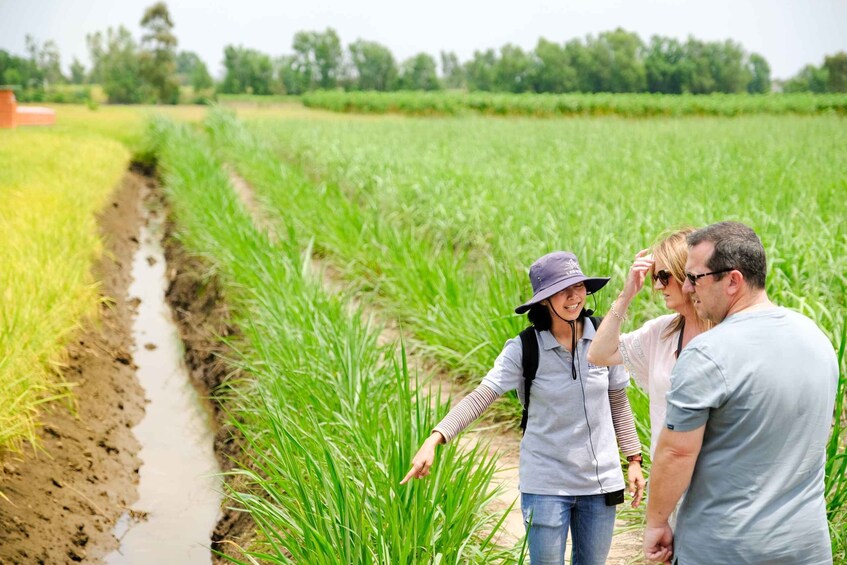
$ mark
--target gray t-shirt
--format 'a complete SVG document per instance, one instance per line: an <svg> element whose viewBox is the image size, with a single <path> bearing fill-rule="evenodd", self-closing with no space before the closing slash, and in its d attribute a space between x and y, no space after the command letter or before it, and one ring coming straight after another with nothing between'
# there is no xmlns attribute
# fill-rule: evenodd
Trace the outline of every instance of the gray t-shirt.
<svg viewBox="0 0 847 565"><path fill-rule="evenodd" d="M824 495L825 447L830 430L838 373L837 361L832 345L812 320L798 313L780 307L731 315L713 329L693 339L683 351L671 375L666 426L676 431L690 431L705 425L703 443L686 496L680 509L675 540L675 550L681 564L747 563L768 564L832 564Z"/></svg>
<svg viewBox="0 0 847 565"><path fill-rule="evenodd" d="M522 440L520 452L519 489L524 493L571 496L591 495L623 489L624 485L609 402L608 391L626 388L629 379L622 366L600 367L587 363L587 350L596 332L591 322L585 321L582 337L577 345L577 380L572 377L571 355L549 331L536 332L539 339L539 366L531 388L531 398L527 428ZM521 403L525 397L520 337L509 340L482 383L500 394L517 389Z"/></svg>

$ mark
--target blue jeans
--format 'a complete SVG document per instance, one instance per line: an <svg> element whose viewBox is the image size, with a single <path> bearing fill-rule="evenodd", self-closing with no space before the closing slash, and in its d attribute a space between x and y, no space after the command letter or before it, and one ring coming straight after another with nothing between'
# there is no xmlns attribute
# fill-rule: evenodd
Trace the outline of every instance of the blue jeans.
<svg viewBox="0 0 847 565"><path fill-rule="evenodd" d="M571 529L572 547L571 565L604 565L609 552L614 528L616 506L606 506L604 495L569 496L545 495L521 493L522 514L527 531L531 565L563 565L568 530Z"/></svg>

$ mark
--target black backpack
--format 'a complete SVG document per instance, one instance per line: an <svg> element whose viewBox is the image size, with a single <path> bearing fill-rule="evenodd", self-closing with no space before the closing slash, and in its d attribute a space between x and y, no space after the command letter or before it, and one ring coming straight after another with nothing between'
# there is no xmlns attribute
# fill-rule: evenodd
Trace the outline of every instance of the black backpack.
<svg viewBox="0 0 847 565"><path fill-rule="evenodd" d="M524 402L520 427L525 434L528 418L528 412L530 400L530 389L537 372L539 361L539 346L536 332L533 326L529 326L520 332L519 336L521 340L524 383ZM593 316L587 316L596 330L601 324L603 317Z"/></svg>

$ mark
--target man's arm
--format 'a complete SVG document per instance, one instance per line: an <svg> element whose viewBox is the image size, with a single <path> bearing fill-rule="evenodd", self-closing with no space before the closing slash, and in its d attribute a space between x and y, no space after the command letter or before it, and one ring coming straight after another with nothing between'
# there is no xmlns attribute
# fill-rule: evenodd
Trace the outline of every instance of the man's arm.
<svg viewBox="0 0 847 565"><path fill-rule="evenodd" d="M690 483L695 464L701 448L705 429L705 425L690 431L680 432L663 429L660 434L651 472L647 510L647 524L645 532L644 545L645 555L648 560L666 562L672 558L673 552L672 534L667 520Z"/></svg>

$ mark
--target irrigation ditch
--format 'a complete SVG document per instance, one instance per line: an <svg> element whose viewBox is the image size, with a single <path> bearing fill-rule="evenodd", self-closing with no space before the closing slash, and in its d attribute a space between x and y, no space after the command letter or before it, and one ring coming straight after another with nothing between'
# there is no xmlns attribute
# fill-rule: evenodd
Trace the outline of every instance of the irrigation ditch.
<svg viewBox="0 0 847 565"><path fill-rule="evenodd" d="M220 470L229 470L239 449L225 424L224 407L212 394L220 384L238 375L221 360L227 356L219 337L233 335L218 288L197 259L188 257L168 233L167 208L153 169L134 163L114 191L109 204L97 218L105 252L92 269L93 279L100 281L101 305L98 320L87 320L69 347L61 378L72 386L73 401L55 403L43 416L39 447L17 457L5 456L0 471L0 563L138 563L161 562L200 563L222 562L207 547L233 553L243 533L254 530L248 515L228 509L220 510ZM177 328L157 325L169 319L177 323Z"/></svg>

